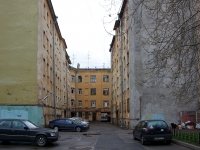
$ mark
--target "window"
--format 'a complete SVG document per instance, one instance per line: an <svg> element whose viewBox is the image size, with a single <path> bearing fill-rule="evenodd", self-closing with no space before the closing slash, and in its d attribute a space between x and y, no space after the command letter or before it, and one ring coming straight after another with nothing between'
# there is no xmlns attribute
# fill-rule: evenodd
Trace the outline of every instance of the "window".
<svg viewBox="0 0 200 150"><path fill-rule="evenodd" d="M109 76L105 75L103 77L103 82L109 82Z"/></svg>
<svg viewBox="0 0 200 150"><path fill-rule="evenodd" d="M0 127L3 128L10 128L11 126L11 121L9 121L5 120L5 121L0 122Z"/></svg>
<svg viewBox="0 0 200 150"><path fill-rule="evenodd" d="M75 106L75 100L73 98L71 101L71 106Z"/></svg>
<svg viewBox="0 0 200 150"><path fill-rule="evenodd" d="M73 75L71 75L71 82L75 82L75 76Z"/></svg>
<svg viewBox="0 0 200 150"><path fill-rule="evenodd" d="M75 88L73 86L71 89L71 93L75 93Z"/></svg>
<svg viewBox="0 0 200 150"><path fill-rule="evenodd" d="M82 82L82 76L78 76L78 82Z"/></svg>
<svg viewBox="0 0 200 150"><path fill-rule="evenodd" d="M109 106L109 102L108 101L104 101L103 103L103 107L108 107Z"/></svg>
<svg viewBox="0 0 200 150"><path fill-rule="evenodd" d="M78 89L78 94L81 95L82 95L82 89Z"/></svg>
<svg viewBox="0 0 200 150"><path fill-rule="evenodd" d="M91 88L91 95L96 95L96 88Z"/></svg>
<svg viewBox="0 0 200 150"><path fill-rule="evenodd" d="M91 101L91 107L96 107L96 102L95 101Z"/></svg>
<svg viewBox="0 0 200 150"><path fill-rule="evenodd" d="M90 76L90 82L96 82L96 76Z"/></svg>
<svg viewBox="0 0 200 150"><path fill-rule="evenodd" d="M25 125L20 121L13 121L13 128L16 129L24 129Z"/></svg>
<svg viewBox="0 0 200 150"><path fill-rule="evenodd" d="M78 106L81 107L82 107L82 101L78 101Z"/></svg>
<svg viewBox="0 0 200 150"><path fill-rule="evenodd" d="M104 88L103 91L103 95L109 95L109 89L108 88Z"/></svg>

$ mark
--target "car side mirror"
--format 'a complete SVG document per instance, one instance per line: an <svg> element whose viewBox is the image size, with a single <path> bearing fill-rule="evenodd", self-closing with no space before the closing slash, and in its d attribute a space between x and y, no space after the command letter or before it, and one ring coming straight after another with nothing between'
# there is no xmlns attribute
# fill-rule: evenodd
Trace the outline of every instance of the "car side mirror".
<svg viewBox="0 0 200 150"><path fill-rule="evenodd" d="M24 127L25 131L26 130L30 129L28 127Z"/></svg>

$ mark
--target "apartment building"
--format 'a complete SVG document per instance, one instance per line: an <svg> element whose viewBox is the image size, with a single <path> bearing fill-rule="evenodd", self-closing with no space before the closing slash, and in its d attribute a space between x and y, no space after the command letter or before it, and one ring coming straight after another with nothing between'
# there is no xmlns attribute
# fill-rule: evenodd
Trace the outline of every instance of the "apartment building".
<svg viewBox="0 0 200 150"><path fill-rule="evenodd" d="M93 69L87 68L86 69L77 67L77 68L70 67L70 71L71 81L70 85L71 87L71 103L69 108L71 117L76 116L78 116L86 119L92 121L101 121L101 117L108 116L110 116L110 79L110 69L101 68L97 69L97 68Z"/></svg>
<svg viewBox="0 0 200 150"><path fill-rule="evenodd" d="M144 40L149 38L146 29L153 29L155 21L153 17L148 17L148 12L147 7L143 8L140 3L134 2L130 0L123 0L118 18L116 21L114 26L115 34L112 39L109 51L111 52L111 117L113 123L127 128L131 128L139 122L139 120L146 119L162 119L166 120L168 124L173 123L181 123L181 118L180 113L183 111L197 110L198 102L196 99L186 104L175 99L169 94L170 89L166 86L170 78L163 78L162 81L157 82L156 76L152 82L145 82L152 77L147 73L151 70L147 70L145 66L148 61L150 56L145 52L151 51L153 55L153 49L155 45L153 46L147 42L145 44ZM147 5L153 5L153 1L149 1Z"/></svg>
<svg viewBox="0 0 200 150"><path fill-rule="evenodd" d="M0 118L19 118L28 119L40 126L46 126L50 120L57 118L66 116L66 107L68 95L67 94L68 81L67 77L69 65L71 63L68 55L66 51L67 47L66 43L62 36L56 19L57 19L52 5L51 0L12 0L8 1L0 1L0 15L4 21L1 23L0 30L1 33L0 38L0 53L1 51L0 59L1 61L0 66L1 70L0 77Z"/></svg>

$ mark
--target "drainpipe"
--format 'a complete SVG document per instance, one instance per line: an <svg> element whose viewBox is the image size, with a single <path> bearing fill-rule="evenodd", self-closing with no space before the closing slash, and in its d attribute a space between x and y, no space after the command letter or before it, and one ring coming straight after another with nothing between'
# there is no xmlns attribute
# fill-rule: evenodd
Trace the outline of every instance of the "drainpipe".
<svg viewBox="0 0 200 150"><path fill-rule="evenodd" d="M118 18L120 22L120 71L121 85L121 102L122 106L121 111L122 109L122 114L121 118L122 122L121 127L125 126L124 125L124 112L123 114L124 109L123 106L124 108L123 103L123 68L122 53L122 21L120 17L120 14L118 14Z"/></svg>
<svg viewBox="0 0 200 150"><path fill-rule="evenodd" d="M54 87L53 85L54 99L54 119L56 119L56 74L55 69L56 71L55 64L55 39L54 35L55 25L57 22L57 17L56 15L56 19L53 23L52 31L53 35L53 79Z"/></svg>

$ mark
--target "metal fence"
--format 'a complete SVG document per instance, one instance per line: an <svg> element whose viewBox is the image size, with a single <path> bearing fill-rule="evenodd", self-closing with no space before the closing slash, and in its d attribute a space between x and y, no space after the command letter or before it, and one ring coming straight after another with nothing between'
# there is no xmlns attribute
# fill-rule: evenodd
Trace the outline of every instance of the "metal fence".
<svg viewBox="0 0 200 150"><path fill-rule="evenodd" d="M173 139L181 141L192 144L199 146L200 146L200 130L194 129L194 130L178 129L173 129Z"/></svg>

